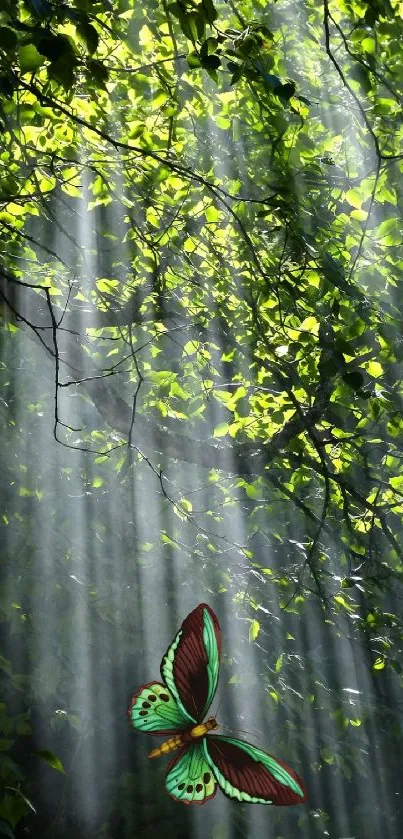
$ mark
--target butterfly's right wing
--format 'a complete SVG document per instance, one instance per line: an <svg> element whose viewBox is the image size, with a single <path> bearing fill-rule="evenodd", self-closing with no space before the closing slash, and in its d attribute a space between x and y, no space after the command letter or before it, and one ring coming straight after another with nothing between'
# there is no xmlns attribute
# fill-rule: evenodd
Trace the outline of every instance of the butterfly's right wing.
<svg viewBox="0 0 403 839"><path fill-rule="evenodd" d="M191 725L202 722L213 700L218 681L221 641L219 623L212 609L207 604L201 603L185 618L180 629L161 662L161 676L174 697L178 706Z"/></svg>
<svg viewBox="0 0 403 839"><path fill-rule="evenodd" d="M135 728L146 733L168 736L187 729L189 726L189 722L180 709L171 693L164 684L157 682L152 682L141 687L137 693L133 695L130 707L128 711L129 718Z"/></svg>
<svg viewBox="0 0 403 839"><path fill-rule="evenodd" d="M199 742L183 747L168 766L165 783L168 793L176 800L186 804L202 804L215 795L217 786L215 778L205 758L203 744Z"/></svg>
<svg viewBox="0 0 403 839"><path fill-rule="evenodd" d="M294 770L281 761L249 743L233 738L213 735L209 735L203 739L204 757L224 794L241 802L281 805L296 805L306 801L306 792L302 781Z"/></svg>

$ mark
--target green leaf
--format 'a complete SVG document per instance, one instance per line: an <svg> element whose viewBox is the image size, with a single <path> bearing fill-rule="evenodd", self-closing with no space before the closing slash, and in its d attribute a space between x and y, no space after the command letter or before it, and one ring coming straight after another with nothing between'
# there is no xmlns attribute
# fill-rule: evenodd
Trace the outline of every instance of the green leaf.
<svg viewBox="0 0 403 839"><path fill-rule="evenodd" d="M355 208L360 209L362 205L363 201L363 197L358 189L351 189L346 192L345 197L348 203Z"/></svg>
<svg viewBox="0 0 403 839"><path fill-rule="evenodd" d="M253 642L258 637L260 630L260 623L256 619L252 619L250 624L249 633L249 642Z"/></svg>
<svg viewBox="0 0 403 839"><path fill-rule="evenodd" d="M351 388L356 391L360 390L363 386L364 382L364 378L363 374L358 371L348 371L344 373L342 377L344 382Z"/></svg>
<svg viewBox="0 0 403 839"><path fill-rule="evenodd" d="M0 74L0 94L7 98L12 99L14 92L15 88L14 83L14 79L12 79L5 74ZM4 181L1 181L1 187L3 188Z"/></svg>
<svg viewBox="0 0 403 839"><path fill-rule="evenodd" d="M329 750L325 748L321 748L320 751L321 758L329 765L333 764L335 759L334 757Z"/></svg>
<svg viewBox="0 0 403 839"><path fill-rule="evenodd" d="M187 13L185 16L182 12L179 17L179 20L182 30L186 37L194 43L199 39L197 22L198 18L195 13Z"/></svg>
<svg viewBox="0 0 403 839"><path fill-rule="evenodd" d="M377 20L381 10L381 8L375 8L371 6L366 9L364 19L368 26L373 27Z"/></svg>
<svg viewBox="0 0 403 839"><path fill-rule="evenodd" d="M28 44L19 48L18 53L19 62L22 73L35 72L44 62L44 58L33 44Z"/></svg>
<svg viewBox="0 0 403 839"><path fill-rule="evenodd" d="M243 69L241 65L239 65L233 74L230 81L230 85L235 84L239 81L243 74Z"/></svg>
<svg viewBox="0 0 403 839"><path fill-rule="evenodd" d="M282 85L281 80L278 76L262 71L261 74L266 84L271 91L277 91Z"/></svg>
<svg viewBox="0 0 403 839"><path fill-rule="evenodd" d="M213 23L218 17L218 13L214 5L213 0L202 0L202 5L206 18L209 23Z"/></svg>
<svg viewBox="0 0 403 839"><path fill-rule="evenodd" d="M383 375L384 371L382 365L377 361L370 361L366 366L366 370L372 377L377 378Z"/></svg>
<svg viewBox="0 0 403 839"><path fill-rule="evenodd" d="M247 58L253 52L257 50L258 45L256 39L250 34L248 34L243 37L241 41L238 40L236 44L236 52L243 58Z"/></svg>
<svg viewBox="0 0 403 839"><path fill-rule="evenodd" d="M14 51L17 45L18 41L17 33L14 30L7 26L0 26L0 48L3 48L6 52L10 51Z"/></svg>
<svg viewBox="0 0 403 839"><path fill-rule="evenodd" d="M33 754L45 761L50 766L57 771L66 774L61 762L59 758L50 751L46 750L40 750L33 752Z"/></svg>
<svg viewBox="0 0 403 839"><path fill-rule="evenodd" d="M92 54L96 51L99 43L99 38L98 33L94 26L86 21L83 21L76 25L76 30L79 37L86 47L89 53Z"/></svg>
<svg viewBox="0 0 403 839"><path fill-rule="evenodd" d="M310 100L304 96L300 95L296 96L296 98L304 104L310 107L312 104L311 100ZM329 165L335 165L333 160L329 157L322 157L321 162L326 164Z"/></svg>
<svg viewBox="0 0 403 839"><path fill-rule="evenodd" d="M198 68L201 66L201 59L198 53L196 52L192 52L187 55L187 60L189 67L193 69Z"/></svg>
<svg viewBox="0 0 403 839"><path fill-rule="evenodd" d="M350 588L354 587L355 584L354 581L349 578L343 578L341 581L341 588Z"/></svg>
<svg viewBox="0 0 403 839"><path fill-rule="evenodd" d="M202 56L213 54L216 50L218 46L218 40L212 37L208 37L204 42L201 48L200 52Z"/></svg>
<svg viewBox="0 0 403 839"><path fill-rule="evenodd" d="M285 101L287 101L294 95L296 88L295 84L292 82L287 82L275 88L275 94L279 97Z"/></svg>
<svg viewBox="0 0 403 839"><path fill-rule="evenodd" d="M48 73L50 77L62 85L67 91L73 86L75 79L75 71L74 73L76 62L75 57L68 54L63 54L58 60L51 63L48 68Z"/></svg>
<svg viewBox="0 0 403 839"><path fill-rule="evenodd" d="M35 45L39 53L40 53L51 61L57 62L62 56L67 55L74 56L74 48L69 38L64 35L55 35L48 33L35 37Z"/></svg>
<svg viewBox="0 0 403 839"><path fill-rule="evenodd" d="M378 657L375 661L373 665L373 669L376 670L383 670L385 667L385 659L381 657Z"/></svg>
<svg viewBox="0 0 403 839"><path fill-rule="evenodd" d="M336 603L341 606L345 609L350 612L353 611L353 608L348 602L342 595L335 595L333 598Z"/></svg>
<svg viewBox="0 0 403 839"><path fill-rule="evenodd" d="M31 801L22 793L20 789L14 787L8 786L4 788L12 792L15 796L21 800L27 807L29 809L35 813L36 813L36 810Z"/></svg>
<svg viewBox="0 0 403 839"><path fill-rule="evenodd" d="M42 19L52 14L52 8L48 0L28 0L28 3L31 9L36 16Z"/></svg>
<svg viewBox="0 0 403 839"><path fill-rule="evenodd" d="M109 78L109 73L107 69L102 62L96 59L92 59L87 61L87 68L88 72L93 79L96 83L98 87L105 89L105 84Z"/></svg>
<svg viewBox="0 0 403 839"><path fill-rule="evenodd" d="M349 73L350 77L359 83L363 93L367 94L372 89L371 80L368 69L360 64L356 63L350 68Z"/></svg>
<svg viewBox="0 0 403 839"><path fill-rule="evenodd" d="M249 484L245 482L244 484L244 488L245 492L248 497L253 499L259 497L259 490L257 486L253 484Z"/></svg>
<svg viewBox="0 0 403 839"><path fill-rule="evenodd" d="M224 422L220 424L214 429L213 436L215 438L224 436L228 434L229 428L229 423Z"/></svg>
<svg viewBox="0 0 403 839"><path fill-rule="evenodd" d="M207 70L215 70L219 68L221 64L219 57L216 55L206 55L201 58L201 64L203 68Z"/></svg>

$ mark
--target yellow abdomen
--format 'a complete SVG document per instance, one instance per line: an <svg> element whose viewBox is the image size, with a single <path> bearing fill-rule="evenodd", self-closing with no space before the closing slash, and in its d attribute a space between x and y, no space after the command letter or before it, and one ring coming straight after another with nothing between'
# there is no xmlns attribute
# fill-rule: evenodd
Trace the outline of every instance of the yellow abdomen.
<svg viewBox="0 0 403 839"><path fill-rule="evenodd" d="M171 738L163 743L158 747L154 749L149 753L148 758L154 758L158 757L161 755L169 753L179 748L183 745L183 735L178 735L172 738Z"/></svg>
<svg viewBox="0 0 403 839"><path fill-rule="evenodd" d="M218 728L218 724L214 718L210 718L206 722L197 725L185 732L177 735L169 739L156 748L151 751L148 756L150 758L155 758L165 754L167 754L191 742L192 740L200 738L206 735L210 730Z"/></svg>

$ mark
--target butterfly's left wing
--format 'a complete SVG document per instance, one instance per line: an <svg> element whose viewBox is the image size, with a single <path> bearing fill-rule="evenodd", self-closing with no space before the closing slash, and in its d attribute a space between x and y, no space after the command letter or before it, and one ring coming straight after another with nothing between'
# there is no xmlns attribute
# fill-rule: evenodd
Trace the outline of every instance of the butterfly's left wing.
<svg viewBox="0 0 403 839"><path fill-rule="evenodd" d="M177 733L189 727L188 719L183 715L174 698L165 685L157 682L152 682L142 686L132 698L131 705L128 712L130 720L135 728L145 733L168 736Z"/></svg>
<svg viewBox="0 0 403 839"><path fill-rule="evenodd" d="M213 699L218 681L221 640L218 621L212 609L208 605L201 603L185 618L179 631L164 657L161 664L161 672L162 678L172 694L180 710L191 723L197 723L203 720Z"/></svg>
<svg viewBox="0 0 403 839"><path fill-rule="evenodd" d="M280 805L293 805L303 803L306 799L306 792L302 781L292 769L282 762L272 756L250 744L234 738L210 735L203 740L204 756L220 787L225 794L231 798L244 802Z"/></svg>
<svg viewBox="0 0 403 839"><path fill-rule="evenodd" d="M215 795L217 786L215 778L205 758L202 742L198 742L185 747L177 754L168 766L165 783L167 791L174 799L186 804L202 804Z"/></svg>

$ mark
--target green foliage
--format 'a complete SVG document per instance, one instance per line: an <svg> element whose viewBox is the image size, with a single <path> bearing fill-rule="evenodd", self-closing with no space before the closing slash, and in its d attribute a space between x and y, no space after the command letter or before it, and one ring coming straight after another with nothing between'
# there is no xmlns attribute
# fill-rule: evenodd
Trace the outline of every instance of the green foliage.
<svg viewBox="0 0 403 839"><path fill-rule="evenodd" d="M31 730L28 713L13 714L3 701L0 705L0 781L1 785L0 806L0 835L14 837L14 829L18 824L30 811L35 812L35 808L20 787L24 780L24 774L21 768L9 753L15 745L18 739L30 734ZM10 669L6 665L6 670Z"/></svg>
<svg viewBox="0 0 403 839"><path fill-rule="evenodd" d="M403 685L401 591L403 568L402 362L403 358L401 297L403 28L401 4L387 0L296 4L244 0L236 5L197 0L143 4L129 0L63 2L0 0L0 197L2 354L0 408L5 430L0 464L5 490L0 513L8 583L0 601L2 622L13 641L25 651L20 669L6 650L0 662L7 698L0 710L0 760L5 789L0 832L9 837L37 805L34 769L16 753L31 733L28 709L40 706L55 742L28 759L67 786L58 741L93 743L102 733L101 721L88 722L77 701L66 702L88 675L76 671L71 632L84 610L104 645L105 669L115 661L114 632L126 655L142 656L134 580L162 578L172 604L178 579L196 595L208 588L239 619L249 657L254 650L259 658L279 754L292 742L303 751L322 732L316 752L306 761L319 778L358 789L370 777L367 730L379 729L384 749L397 756L403 730L394 710ZM59 618L54 638L37 660L31 650L45 591ZM132 768L116 780L116 811L127 810L122 835L135 835ZM353 663L366 686L362 692L335 674L329 650L342 662L353 656L348 640L359 653ZM338 815L317 808L300 824L307 836L320 835ZM372 822L361 803L351 802L351 836ZM77 497L89 530L85 550L76 533ZM28 455L30 440L41 441L34 469ZM86 574L77 557L94 550ZM380 766L384 786L393 784L393 773ZM147 534L136 519L137 504L147 520ZM236 681L235 668L225 661L229 685ZM151 821L145 804L140 825ZM43 566L44 533L49 566ZM52 422L59 449L52 448ZM255 688L253 666L246 675Z"/></svg>
<svg viewBox="0 0 403 839"><path fill-rule="evenodd" d="M50 751L46 750L40 750L33 753L39 757L43 760L50 766L54 769L64 774L64 770L61 762L57 756Z"/></svg>

